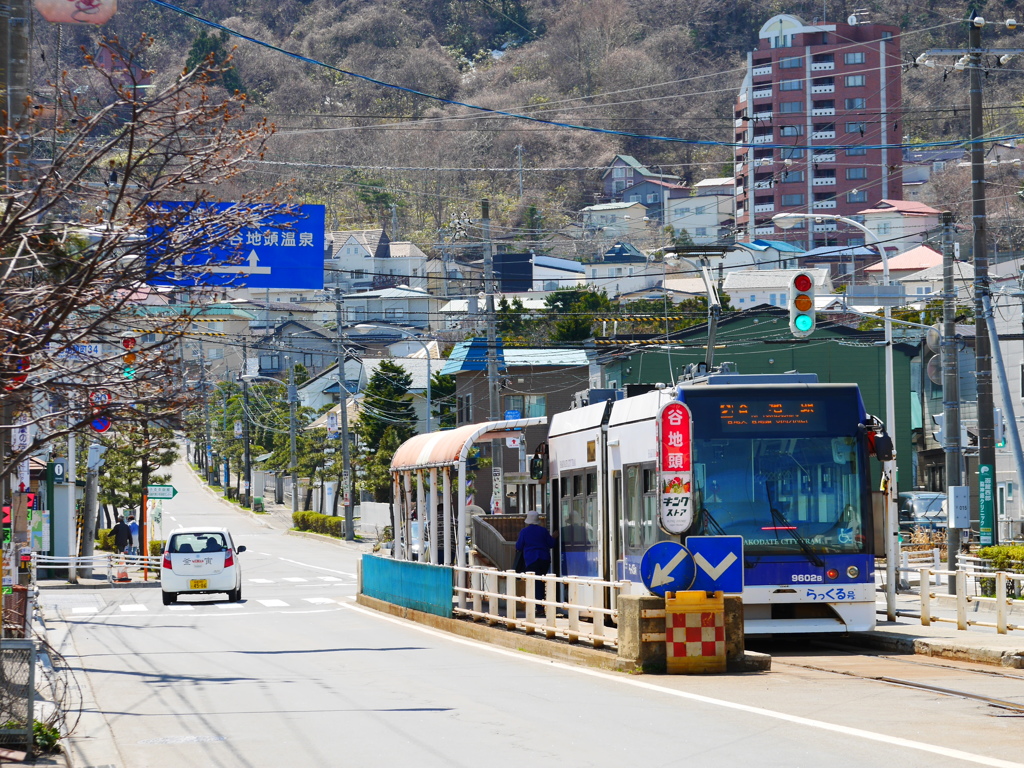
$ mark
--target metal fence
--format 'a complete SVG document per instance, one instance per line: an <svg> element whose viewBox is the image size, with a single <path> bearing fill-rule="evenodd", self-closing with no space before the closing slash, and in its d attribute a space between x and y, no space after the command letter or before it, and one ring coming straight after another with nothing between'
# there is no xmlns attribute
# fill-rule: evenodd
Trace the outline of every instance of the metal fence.
<svg viewBox="0 0 1024 768"><path fill-rule="evenodd" d="M128 555L108 553L90 556L66 557L57 557L33 553L33 572L38 573L39 568L68 572L68 580L72 581L81 575L97 570L103 572L99 578L104 578L110 584L126 580L130 570L144 569L158 575L162 560L161 556Z"/></svg>
<svg viewBox="0 0 1024 768"><path fill-rule="evenodd" d="M33 706L35 686L35 645L33 639L13 639L5 638L0 646L0 745L9 748L19 748L30 753L33 740Z"/></svg>
<svg viewBox="0 0 1024 768"><path fill-rule="evenodd" d="M478 567L455 567L456 577L454 614L501 625L509 629L522 629L528 634L541 633L548 639L560 638L573 642L584 640L596 647L618 647L617 630L607 625L616 623L618 617L617 602L619 595L630 593L632 581L611 582L598 579L544 575Z"/></svg>

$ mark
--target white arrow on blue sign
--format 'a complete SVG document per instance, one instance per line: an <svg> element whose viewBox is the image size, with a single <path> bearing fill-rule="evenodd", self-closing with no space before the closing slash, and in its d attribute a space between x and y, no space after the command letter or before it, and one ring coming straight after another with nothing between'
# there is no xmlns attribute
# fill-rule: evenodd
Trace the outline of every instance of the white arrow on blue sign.
<svg viewBox="0 0 1024 768"><path fill-rule="evenodd" d="M741 594L744 586L743 536L691 536L686 538L686 545L693 558L695 569L695 577L691 589L709 592L721 591L727 594Z"/></svg>
<svg viewBox="0 0 1024 768"><path fill-rule="evenodd" d="M652 593L664 597L666 592L676 592L690 589L695 577L695 566L694 561L688 550L677 542L665 541L652 545L643 555L640 567L640 573L642 581Z"/></svg>

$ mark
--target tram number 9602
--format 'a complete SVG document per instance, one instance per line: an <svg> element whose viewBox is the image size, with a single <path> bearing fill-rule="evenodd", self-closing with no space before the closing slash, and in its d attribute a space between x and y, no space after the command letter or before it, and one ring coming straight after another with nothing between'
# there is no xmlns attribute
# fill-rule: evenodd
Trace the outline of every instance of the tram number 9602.
<svg viewBox="0 0 1024 768"><path fill-rule="evenodd" d="M823 577L819 574L792 574L792 582L814 582L819 583L823 582Z"/></svg>

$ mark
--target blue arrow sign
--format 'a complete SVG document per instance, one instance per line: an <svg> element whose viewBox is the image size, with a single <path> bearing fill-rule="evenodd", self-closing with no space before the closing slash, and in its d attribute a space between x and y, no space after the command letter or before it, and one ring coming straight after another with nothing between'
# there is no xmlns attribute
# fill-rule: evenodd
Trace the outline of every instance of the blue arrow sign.
<svg viewBox="0 0 1024 768"><path fill-rule="evenodd" d="M691 536L686 538L686 545L692 556L696 573L692 589L710 592L719 591L729 594L741 594L744 586L743 543L743 536Z"/></svg>
<svg viewBox="0 0 1024 768"><path fill-rule="evenodd" d="M675 592L689 590L695 578L695 568L694 561L689 551L677 542L665 541L652 545L643 555L640 566L640 574L643 582L652 593L664 597L666 592Z"/></svg>
<svg viewBox="0 0 1024 768"><path fill-rule="evenodd" d="M274 214L266 216L258 227L243 229L229 239L218 239L214 231L210 236L210 247L181 256L180 264L190 269L177 280L174 273L162 274L152 283L172 285L229 285L233 287L289 289L323 289L325 242L325 207L321 205L297 205L296 214ZM233 207L235 203L213 203L200 208L219 214ZM188 203L161 203L157 206L165 212L192 205ZM164 233L159 227L151 227L147 235L157 242ZM158 258L158 249L150 257ZM205 267L201 272L195 267Z"/></svg>

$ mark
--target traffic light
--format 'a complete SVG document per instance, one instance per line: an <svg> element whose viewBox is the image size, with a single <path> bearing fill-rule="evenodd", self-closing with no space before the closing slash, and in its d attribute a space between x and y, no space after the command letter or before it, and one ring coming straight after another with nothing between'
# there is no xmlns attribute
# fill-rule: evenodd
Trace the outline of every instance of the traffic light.
<svg viewBox="0 0 1024 768"><path fill-rule="evenodd" d="M123 365L123 377L128 380L134 380L136 371L135 366L136 358L136 354L133 350L137 344L137 340L135 336L132 332L127 332L122 336L121 343L126 352L122 357Z"/></svg>
<svg viewBox="0 0 1024 768"><path fill-rule="evenodd" d="M797 272L790 281L789 292L790 330L794 337L801 338L807 337L813 333L815 326L814 293L814 281L812 275L806 272Z"/></svg>
<svg viewBox="0 0 1024 768"><path fill-rule="evenodd" d="M932 414L931 417L937 428L932 430L933 437L938 444L945 446L944 423L945 414Z"/></svg>

